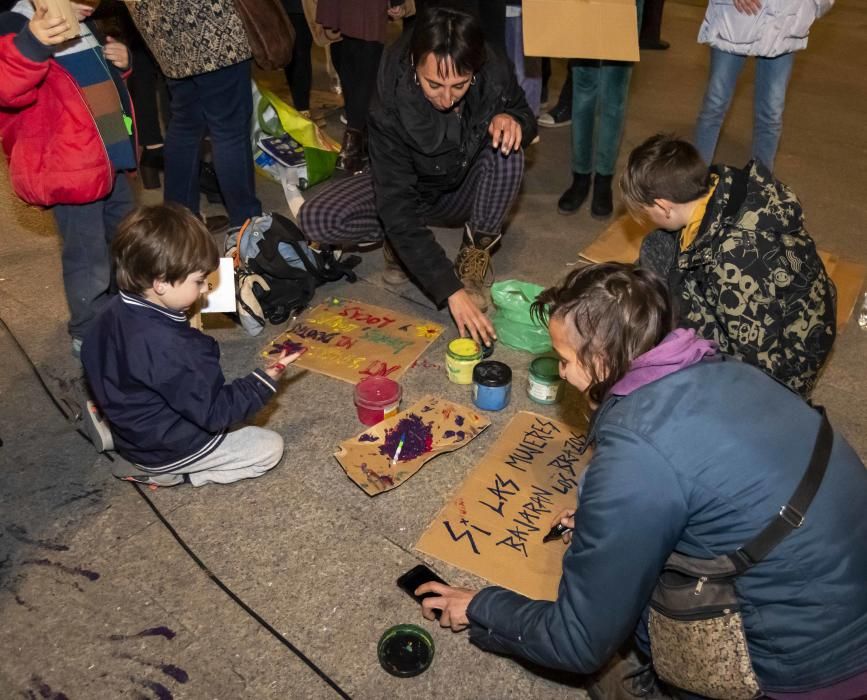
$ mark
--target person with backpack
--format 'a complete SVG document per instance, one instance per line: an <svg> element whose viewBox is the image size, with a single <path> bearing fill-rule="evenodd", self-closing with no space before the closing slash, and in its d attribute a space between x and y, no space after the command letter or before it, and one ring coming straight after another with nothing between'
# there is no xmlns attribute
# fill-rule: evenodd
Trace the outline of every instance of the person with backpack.
<svg viewBox="0 0 867 700"><path fill-rule="evenodd" d="M412 276L439 307L447 304L460 332L488 345L494 337L494 327L484 313L487 307L486 287L494 280L489 255L502 236L503 223L518 194L524 171L523 150L536 136L535 118L507 60L485 44L479 21L469 13L440 7L429 7L417 18L413 31L402 36L386 50L379 72L377 97L369 118L371 171L333 183L306 201L299 211L300 226L309 240L343 248L385 238L385 283L397 286ZM429 225L460 226L465 234L456 261L452 264L430 230Z"/></svg>
<svg viewBox="0 0 867 700"><path fill-rule="evenodd" d="M70 3L80 23L80 36L66 40L69 24L62 17L50 15L44 7L36 9L30 0L18 0L9 11L0 15L0 139L9 162L10 185L18 197L30 205L50 207L63 241L61 259L64 287L70 315L68 326L74 356L79 357L83 337L112 295L110 244L120 220L134 207L134 198L126 174L138 167L132 104L124 80L131 66L126 45L112 38L103 38L89 19L97 3Z"/></svg>
<svg viewBox="0 0 867 700"><path fill-rule="evenodd" d="M639 263L666 278L681 326L695 329L701 337L715 341L721 351L753 364L807 398L832 347L836 333L836 292L806 227L802 208L795 194L756 159L740 169L719 165L708 168L693 145L673 137L661 134L651 137L631 152L620 186L629 210L659 228L643 240Z"/></svg>
<svg viewBox="0 0 867 700"><path fill-rule="evenodd" d="M538 296L536 309L548 325L564 379L587 396L595 411L587 442L595 448L580 485L576 506L557 515L549 524L566 527L562 571L556 601L535 600L494 585L477 591L430 582L419 587L424 616L456 631L469 627L470 641L487 650L516 656L542 666L595 676L587 690L591 698L688 698L805 700L865 698L867 686L867 469L843 436L832 429L824 415L754 367L725 356L692 329L673 328L667 285L653 272L616 262L585 266ZM527 535L528 547L558 547L542 541L547 528L541 522ZM637 647L623 663L605 664L626 641ZM526 566L521 553L513 552L510 566ZM657 674L671 691L659 686Z"/></svg>

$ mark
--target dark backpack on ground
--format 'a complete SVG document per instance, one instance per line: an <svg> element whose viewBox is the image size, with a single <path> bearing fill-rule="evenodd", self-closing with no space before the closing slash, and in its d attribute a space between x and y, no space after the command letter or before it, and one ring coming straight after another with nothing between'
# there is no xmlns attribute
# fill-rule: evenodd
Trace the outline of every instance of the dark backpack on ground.
<svg viewBox="0 0 867 700"><path fill-rule="evenodd" d="M273 324L283 323L310 302L317 286L345 278L353 283L358 279L352 269L361 261L357 255L338 260L332 251L311 247L301 231L289 218L273 212L271 226L264 234L259 242L257 256L247 259L245 269L239 270L239 285L244 275L259 275L267 284L267 289L255 281L252 286L253 293L261 306L262 318L251 308L245 308L246 312L264 325L265 318ZM239 303L244 304L243 300L239 296ZM238 235L240 240L243 230Z"/></svg>

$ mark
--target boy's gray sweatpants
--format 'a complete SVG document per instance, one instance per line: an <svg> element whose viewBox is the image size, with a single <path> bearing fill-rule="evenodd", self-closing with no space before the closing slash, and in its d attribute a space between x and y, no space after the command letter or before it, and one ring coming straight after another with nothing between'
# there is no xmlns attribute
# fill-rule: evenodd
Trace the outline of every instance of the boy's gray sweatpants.
<svg viewBox="0 0 867 700"><path fill-rule="evenodd" d="M114 476L122 477L127 476L150 477L150 482L157 485L169 486L183 482L183 474L188 474L192 486L200 486L210 483L227 483L260 476L273 467L281 460L284 448L283 438L274 431L253 426L247 426L229 432L215 450L201 459L168 474L154 475L138 468L124 460L116 459L113 469Z"/></svg>

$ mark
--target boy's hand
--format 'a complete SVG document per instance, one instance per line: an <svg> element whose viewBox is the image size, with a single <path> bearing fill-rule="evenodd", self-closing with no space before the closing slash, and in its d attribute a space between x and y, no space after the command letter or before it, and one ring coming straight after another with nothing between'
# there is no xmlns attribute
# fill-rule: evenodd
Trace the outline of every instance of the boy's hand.
<svg viewBox="0 0 867 700"><path fill-rule="evenodd" d="M103 51L106 60L110 62L120 71L126 71L129 67L129 54L128 47L110 36L107 36L105 45Z"/></svg>
<svg viewBox="0 0 867 700"><path fill-rule="evenodd" d="M61 17L51 17L47 16L47 8L44 6L37 6L33 17L29 23L29 27L30 31L39 42L47 46L51 46L59 44L65 41L63 34L67 32L70 28L68 22Z"/></svg>
<svg viewBox="0 0 867 700"><path fill-rule="evenodd" d="M284 351L277 359L275 363L271 365L264 370L267 375L276 381L282 374L288 365L292 363L300 357L306 350L306 348L292 354L289 354Z"/></svg>

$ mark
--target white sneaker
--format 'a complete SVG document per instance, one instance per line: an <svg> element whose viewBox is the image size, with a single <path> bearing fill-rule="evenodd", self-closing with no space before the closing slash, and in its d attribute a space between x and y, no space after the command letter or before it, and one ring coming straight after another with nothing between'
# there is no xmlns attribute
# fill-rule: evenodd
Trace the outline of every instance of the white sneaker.
<svg viewBox="0 0 867 700"><path fill-rule="evenodd" d="M114 450L113 439L110 428L105 418L95 403L91 400L85 401L85 409L82 414L82 426L84 431L99 453Z"/></svg>

